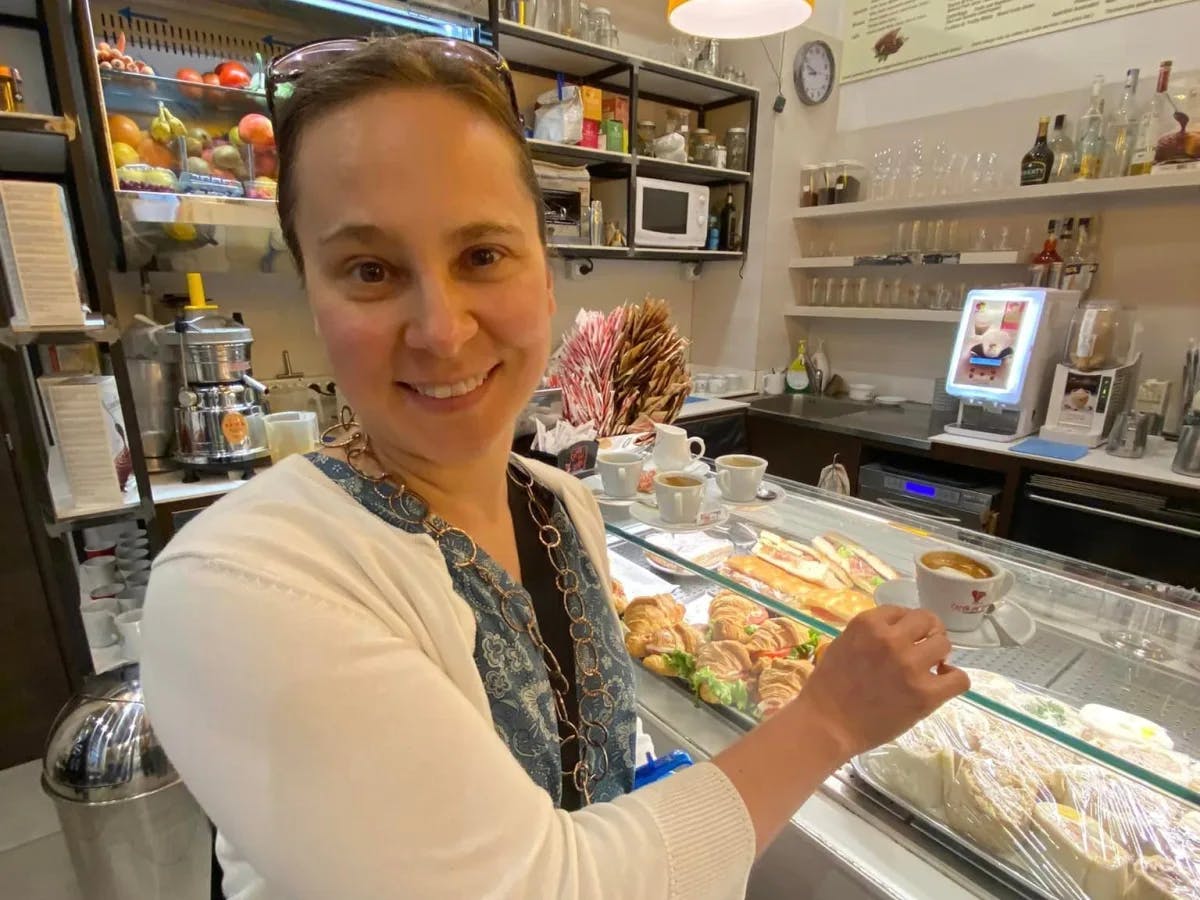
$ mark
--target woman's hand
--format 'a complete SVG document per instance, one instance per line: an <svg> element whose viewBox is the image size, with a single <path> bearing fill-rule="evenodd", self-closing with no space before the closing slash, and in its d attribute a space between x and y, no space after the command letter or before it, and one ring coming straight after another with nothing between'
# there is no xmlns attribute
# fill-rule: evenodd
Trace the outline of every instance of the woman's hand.
<svg viewBox="0 0 1200 900"><path fill-rule="evenodd" d="M884 606L860 614L847 625L841 636L826 649L803 691L801 708L810 725L814 716L846 759L893 739L953 697L969 689L969 679L962 670L944 664L952 648L942 623L932 612Z"/></svg>
<svg viewBox="0 0 1200 900"><path fill-rule="evenodd" d="M853 756L894 738L969 686L967 674L943 662L952 649L939 618L926 611L883 606L858 615L826 650L798 698L714 759L739 791L754 823L760 853L827 776Z"/></svg>

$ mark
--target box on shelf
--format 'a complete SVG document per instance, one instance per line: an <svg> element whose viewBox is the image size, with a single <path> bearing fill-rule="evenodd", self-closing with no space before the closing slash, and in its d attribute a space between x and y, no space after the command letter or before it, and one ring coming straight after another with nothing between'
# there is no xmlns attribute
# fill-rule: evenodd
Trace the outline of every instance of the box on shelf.
<svg viewBox="0 0 1200 900"><path fill-rule="evenodd" d="M625 153L629 152L628 139L630 124L629 119L629 102L627 97L614 94L605 94L602 99L602 117L603 127L608 141L606 149ZM615 147L613 144L613 134L608 127L609 122L620 123L619 141Z"/></svg>
<svg viewBox="0 0 1200 900"><path fill-rule="evenodd" d="M602 91L597 88L582 86L580 89L583 111L582 136L580 142L580 146L596 149L600 146L599 140L602 117Z"/></svg>

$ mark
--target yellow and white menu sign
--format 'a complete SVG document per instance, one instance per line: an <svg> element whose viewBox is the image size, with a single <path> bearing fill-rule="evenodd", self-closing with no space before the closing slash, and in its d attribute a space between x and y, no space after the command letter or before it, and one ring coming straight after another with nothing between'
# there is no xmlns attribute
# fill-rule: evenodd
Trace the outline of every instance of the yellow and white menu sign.
<svg viewBox="0 0 1200 900"><path fill-rule="evenodd" d="M841 70L843 83L850 82L1073 27L1182 3L1189 0L848 0L848 23Z"/></svg>

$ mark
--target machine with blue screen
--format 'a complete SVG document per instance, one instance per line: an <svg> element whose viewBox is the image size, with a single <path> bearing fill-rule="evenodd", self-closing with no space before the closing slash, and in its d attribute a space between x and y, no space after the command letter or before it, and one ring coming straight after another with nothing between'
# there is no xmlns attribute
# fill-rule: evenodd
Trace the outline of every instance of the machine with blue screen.
<svg viewBox="0 0 1200 900"><path fill-rule="evenodd" d="M1049 384L1047 379L1063 347L1072 314L1079 301L1079 292L1040 288L978 289L969 293L959 324L948 367L946 391L961 400L959 420L945 431L1000 441L1011 441L1033 432L1045 417Z"/></svg>

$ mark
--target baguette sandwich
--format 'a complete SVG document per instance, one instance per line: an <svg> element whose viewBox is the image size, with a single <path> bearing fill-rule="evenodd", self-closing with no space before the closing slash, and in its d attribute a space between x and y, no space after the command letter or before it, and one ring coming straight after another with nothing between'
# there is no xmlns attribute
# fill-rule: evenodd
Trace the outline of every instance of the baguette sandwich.
<svg viewBox="0 0 1200 900"><path fill-rule="evenodd" d="M873 595L875 589L882 583L900 578L898 573L878 557L839 534L831 532L813 539L812 545L830 561L832 565L848 576L855 586Z"/></svg>
<svg viewBox="0 0 1200 900"><path fill-rule="evenodd" d="M811 547L779 536L765 530L760 533L757 542L751 551L753 555L765 560L793 575L827 588L839 588L852 586L850 579L839 567L832 565L830 561Z"/></svg>
<svg viewBox="0 0 1200 900"><path fill-rule="evenodd" d="M802 608L806 606L805 598L813 592L823 590L818 585L789 573L776 565L754 555L737 555L727 558L723 567L725 573L733 580L751 589L795 608Z"/></svg>

